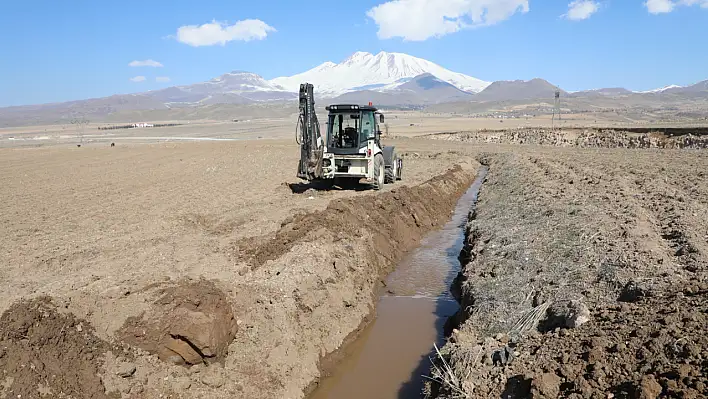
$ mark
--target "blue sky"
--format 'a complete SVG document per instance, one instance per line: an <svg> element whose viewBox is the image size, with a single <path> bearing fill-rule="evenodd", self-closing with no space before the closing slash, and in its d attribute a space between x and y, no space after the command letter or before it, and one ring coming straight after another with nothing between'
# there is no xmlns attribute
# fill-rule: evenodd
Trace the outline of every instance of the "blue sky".
<svg viewBox="0 0 708 399"><path fill-rule="evenodd" d="M688 85L708 78L708 0L615 0L583 1L495 0L393 0L363 0L340 2L314 0L299 2L266 0L230 1L198 0L103 1L5 0L0 15L0 106L53 102L136 92L207 80L234 69L255 72L268 79L301 72L327 61L339 62L356 51L406 53L433 61L452 70L490 81L542 77L567 90L622 86L638 91L673 84ZM237 26L223 37L235 39L213 46L204 31L192 28L192 35L177 36L179 27L205 25L214 21ZM162 67L130 67L129 62L155 60ZM259 20L242 26L236 23L245 20ZM568 14L570 4L575 6L575 14ZM144 75L144 82L129 80Z"/></svg>

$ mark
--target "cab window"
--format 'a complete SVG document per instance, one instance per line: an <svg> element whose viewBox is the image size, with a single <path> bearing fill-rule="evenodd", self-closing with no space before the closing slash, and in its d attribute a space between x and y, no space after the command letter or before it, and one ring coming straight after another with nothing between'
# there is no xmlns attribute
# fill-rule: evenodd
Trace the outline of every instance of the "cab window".
<svg viewBox="0 0 708 399"><path fill-rule="evenodd" d="M362 116L362 142L365 142L367 139L374 138L376 132L375 121L373 112L364 112Z"/></svg>

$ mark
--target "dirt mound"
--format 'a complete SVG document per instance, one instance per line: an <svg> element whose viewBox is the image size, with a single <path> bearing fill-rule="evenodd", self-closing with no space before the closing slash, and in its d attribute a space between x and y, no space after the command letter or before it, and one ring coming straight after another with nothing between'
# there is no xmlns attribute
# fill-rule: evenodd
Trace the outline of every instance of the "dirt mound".
<svg viewBox="0 0 708 399"><path fill-rule="evenodd" d="M559 130L539 128L524 128L518 129L434 134L426 137L437 139L479 143L514 144L528 144L567 147L600 148L643 148L704 149L708 148L708 137L689 134L677 136L670 136L656 132L638 133L626 131L619 129L595 129L591 128L579 129L565 129Z"/></svg>
<svg viewBox="0 0 708 399"><path fill-rule="evenodd" d="M321 211L295 215L285 220L280 229L273 238L264 241L262 237L248 238L237 245L238 254L248 260L253 268L263 265L266 261L277 259L299 243L312 240L314 235L327 236L336 241L346 239L350 237L359 238L370 232L375 235L373 252L390 262L415 245L424 233L446 221L452 208L461 194L471 182L472 174L464 173L458 164L443 174L435 177L416 187L401 186L385 193L332 201L326 209ZM431 195L433 191L442 195Z"/></svg>
<svg viewBox="0 0 708 399"><path fill-rule="evenodd" d="M118 334L124 341L157 355L160 359L174 364L191 365L218 361L223 362L230 344L238 329L231 306L225 294L210 281L201 280L199 281L186 281L174 286L161 289L160 296L152 305L151 309L140 316L128 318Z"/></svg>
<svg viewBox="0 0 708 399"><path fill-rule="evenodd" d="M116 396L106 393L99 374L101 366L101 355L112 349L109 344L96 337L92 326L85 321L77 319L74 315L59 313L49 297L41 297L36 299L14 303L0 318L0 369L4 371L0 378L0 397L6 398L71 397L76 398L107 398Z"/></svg>

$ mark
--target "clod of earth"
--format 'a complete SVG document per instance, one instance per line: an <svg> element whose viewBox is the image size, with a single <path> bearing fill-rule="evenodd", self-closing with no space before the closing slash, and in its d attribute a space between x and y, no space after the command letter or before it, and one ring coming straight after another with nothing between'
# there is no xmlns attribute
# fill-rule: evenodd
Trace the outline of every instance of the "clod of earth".
<svg viewBox="0 0 708 399"><path fill-rule="evenodd" d="M635 302L644 297L647 297L651 295L651 293L649 289L643 285L637 282L632 280L627 283L622 290L618 299L619 301L626 302Z"/></svg>
<svg viewBox="0 0 708 399"><path fill-rule="evenodd" d="M559 397L561 380L555 373L544 373L532 379L531 392L533 398L555 398Z"/></svg>
<svg viewBox="0 0 708 399"><path fill-rule="evenodd" d="M196 282L186 281L174 286L163 289L160 296L141 317L128 318L118 334L127 342L157 355L162 360L173 364L192 365L208 362L224 361L228 348L238 329L231 306L225 294L209 281L201 280Z"/></svg>

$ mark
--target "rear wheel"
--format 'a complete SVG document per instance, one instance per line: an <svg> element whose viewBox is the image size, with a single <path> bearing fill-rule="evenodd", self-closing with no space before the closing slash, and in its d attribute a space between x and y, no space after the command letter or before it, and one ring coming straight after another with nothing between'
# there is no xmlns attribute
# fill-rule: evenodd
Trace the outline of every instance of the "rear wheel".
<svg viewBox="0 0 708 399"><path fill-rule="evenodd" d="M395 148L389 156L391 157L389 166L388 164L385 171L385 183L389 184L393 184L397 180L398 172L398 160Z"/></svg>
<svg viewBox="0 0 708 399"><path fill-rule="evenodd" d="M374 190L380 190L383 188L385 181L385 164L383 156L384 155L378 154L374 157Z"/></svg>

